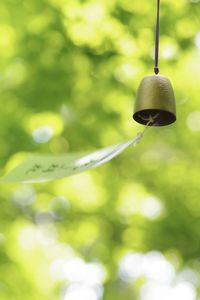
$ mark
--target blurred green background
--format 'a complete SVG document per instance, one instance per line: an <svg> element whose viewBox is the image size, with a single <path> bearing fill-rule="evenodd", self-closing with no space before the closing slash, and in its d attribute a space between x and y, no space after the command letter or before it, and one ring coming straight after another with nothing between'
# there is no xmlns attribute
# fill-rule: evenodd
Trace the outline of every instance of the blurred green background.
<svg viewBox="0 0 200 300"><path fill-rule="evenodd" d="M0 300L161 300L197 300L200 290L200 180L199 176L200 146L200 0L162 0L161 5L160 68L162 74L171 79L177 100L177 122L169 127L153 128L146 134L141 143L102 167L82 174L48 183L30 185L14 184L0 184ZM137 88L143 76L153 73L155 14L156 1L124 0L5 0L0 2L0 153L1 175L20 163L29 153L63 153L93 150L120 142L134 135L144 128L132 121L132 108Z"/></svg>

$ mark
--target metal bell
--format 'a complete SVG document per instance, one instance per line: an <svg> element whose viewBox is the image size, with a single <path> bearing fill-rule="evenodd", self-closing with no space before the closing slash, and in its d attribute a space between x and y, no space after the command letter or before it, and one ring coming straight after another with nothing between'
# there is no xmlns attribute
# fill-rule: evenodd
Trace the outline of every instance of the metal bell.
<svg viewBox="0 0 200 300"><path fill-rule="evenodd" d="M139 123L146 125L147 124L150 126L161 126L168 125L176 121L176 110L175 99L173 90L172 86L170 82L166 77L159 75L148 75L150 76L145 76L140 84L137 94L135 104L133 119Z"/></svg>

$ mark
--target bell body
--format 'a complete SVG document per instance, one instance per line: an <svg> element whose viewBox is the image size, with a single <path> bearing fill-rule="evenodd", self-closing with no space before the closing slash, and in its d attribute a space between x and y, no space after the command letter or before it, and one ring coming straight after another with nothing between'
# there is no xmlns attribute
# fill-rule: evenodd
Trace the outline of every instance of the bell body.
<svg viewBox="0 0 200 300"><path fill-rule="evenodd" d="M161 126L168 125L176 121L176 110L175 99L173 90L172 86L170 82L166 77L159 75L149 75L144 77L140 84L137 94L135 104L133 119L139 123L144 125L148 124L150 126Z"/></svg>

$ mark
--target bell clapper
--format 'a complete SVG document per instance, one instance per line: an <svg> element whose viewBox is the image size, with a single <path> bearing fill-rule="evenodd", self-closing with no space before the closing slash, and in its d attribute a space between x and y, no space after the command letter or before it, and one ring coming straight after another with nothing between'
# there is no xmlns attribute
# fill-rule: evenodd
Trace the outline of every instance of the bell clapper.
<svg viewBox="0 0 200 300"><path fill-rule="evenodd" d="M157 113L157 114L153 116L150 114L149 117L146 118L145 116L145 118L143 117L139 114L138 114L140 118L144 120L145 121L147 121L147 126L152 125L154 124L156 120L159 115L159 113Z"/></svg>

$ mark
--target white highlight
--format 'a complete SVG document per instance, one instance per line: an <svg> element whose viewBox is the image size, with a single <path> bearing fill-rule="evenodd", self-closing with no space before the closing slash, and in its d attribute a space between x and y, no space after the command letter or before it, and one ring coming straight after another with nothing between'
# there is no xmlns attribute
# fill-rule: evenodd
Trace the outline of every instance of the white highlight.
<svg viewBox="0 0 200 300"><path fill-rule="evenodd" d="M171 285L163 284L161 285L154 282L147 282L149 283L143 285L141 289L140 294L141 300L161 300L159 299L166 300L175 300L179 299L184 300L195 300L196 298L196 293L195 289L193 285L187 282L183 282L178 284L173 287L169 286Z"/></svg>
<svg viewBox="0 0 200 300"><path fill-rule="evenodd" d="M162 212L163 208L160 202L157 198L153 197L147 197L143 202L141 206L140 213L141 211L142 215L149 219L151 219L153 220L160 216L160 215Z"/></svg>
<svg viewBox="0 0 200 300"><path fill-rule="evenodd" d="M119 268L119 274L121 278L125 281L130 281L135 280L143 275L143 271L142 267L143 263L144 255L143 255L139 253L131 253L133 254L128 254L121 260Z"/></svg>
<svg viewBox="0 0 200 300"><path fill-rule="evenodd" d="M200 131L200 111L195 111L191 113L190 113L187 119L187 125L190 130L195 132Z"/></svg>
<svg viewBox="0 0 200 300"><path fill-rule="evenodd" d="M145 255L143 262L143 270L144 276L148 279L162 283L170 283L175 277L175 270L172 264L168 262L164 256L161 253L157 252L149 252L149 253Z"/></svg>
<svg viewBox="0 0 200 300"><path fill-rule="evenodd" d="M133 281L141 277L145 277L146 279L151 280L157 281L161 283L170 283L174 279L175 275L175 270L173 266L169 263L161 253L157 252L150 252L146 255L137 253L128 254L121 260L119 270L119 274L122 279L126 281Z"/></svg>
<svg viewBox="0 0 200 300"><path fill-rule="evenodd" d="M94 289L86 287L76 287L78 286L70 288L67 291L67 292L64 297L64 300L98 300L98 297Z"/></svg>
<svg viewBox="0 0 200 300"><path fill-rule="evenodd" d="M60 259L54 260L50 267L51 272L53 277L57 280L66 280L69 285L64 293L63 300L98 300L102 298L103 294L103 286L102 286L104 279L105 281L106 273L104 267L100 263L92 262L86 263L82 258L73 256L67 259Z"/></svg>
<svg viewBox="0 0 200 300"><path fill-rule="evenodd" d="M200 51L200 33L199 31L196 35L195 39L195 43L198 50Z"/></svg>
<svg viewBox="0 0 200 300"><path fill-rule="evenodd" d="M33 140L37 143L44 143L49 141L52 137L54 132L52 128L46 125L44 126L42 126L34 130L32 133Z"/></svg>
<svg viewBox="0 0 200 300"><path fill-rule="evenodd" d="M36 195L35 191L32 187L24 186L20 188L15 190L13 197L13 202L14 202L19 205L25 207L23 206L28 206L32 204L33 204L34 200L35 202Z"/></svg>

